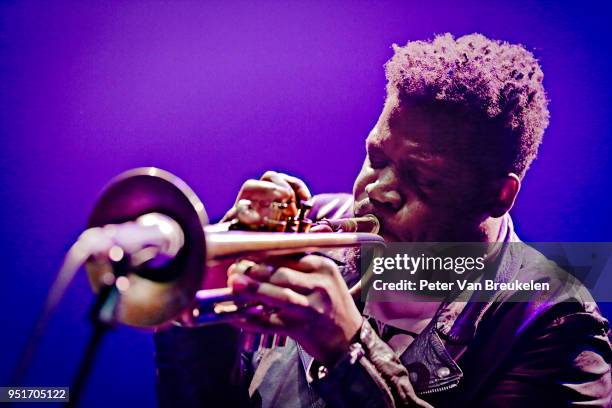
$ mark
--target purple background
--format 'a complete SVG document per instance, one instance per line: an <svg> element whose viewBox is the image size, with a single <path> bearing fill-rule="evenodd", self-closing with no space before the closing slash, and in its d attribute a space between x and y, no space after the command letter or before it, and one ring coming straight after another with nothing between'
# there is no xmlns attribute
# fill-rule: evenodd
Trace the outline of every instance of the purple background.
<svg viewBox="0 0 612 408"><path fill-rule="evenodd" d="M522 238L533 241L610 241L611 104L609 12L591 2L470 2L453 0L425 6L406 2L260 2L192 2L131 2L107 4L4 2L0 6L0 159L1 263L0 304L2 312L0 385L4 385L65 252L82 229L98 192L109 179L125 169L151 164L177 173L197 191L214 221L230 206L243 180L277 168L305 178L313 192L349 191L364 154L363 141L383 105L385 80L382 65L391 55L390 45L449 31L457 35L475 32L528 45L541 59L550 100L551 121L539 159L534 163L513 213ZM105 340L83 406L155 405L151 335L121 327ZM40 386L68 385L89 331L83 316L92 297L82 273L52 322L28 375L28 384Z"/></svg>

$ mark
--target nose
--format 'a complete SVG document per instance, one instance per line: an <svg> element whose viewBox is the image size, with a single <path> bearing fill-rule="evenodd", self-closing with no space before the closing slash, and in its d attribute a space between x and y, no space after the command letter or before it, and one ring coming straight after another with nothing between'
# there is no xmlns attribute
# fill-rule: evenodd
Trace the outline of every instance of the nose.
<svg viewBox="0 0 612 408"><path fill-rule="evenodd" d="M367 196L374 205L379 204L389 207L395 211L400 210L402 203L402 198L399 192L396 178L391 169L388 168L381 171L381 172L377 178L366 186L365 189Z"/></svg>

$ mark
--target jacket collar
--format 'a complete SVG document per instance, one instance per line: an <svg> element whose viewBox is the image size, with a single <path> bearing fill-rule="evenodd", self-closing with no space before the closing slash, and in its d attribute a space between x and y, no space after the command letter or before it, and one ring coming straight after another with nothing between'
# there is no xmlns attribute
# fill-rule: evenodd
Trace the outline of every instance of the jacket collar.
<svg viewBox="0 0 612 408"><path fill-rule="evenodd" d="M475 336L482 318L494 302L471 301L467 302L452 301L442 303L435 316L429 324L400 357L403 364L407 369L416 392L423 395L442 391L455 387L464 375L457 362ZM494 278L495 282L507 282L516 274L521 264L521 256L515 250L516 246L508 245L508 243L518 241L510 216L505 215L500 238L503 243L497 260L498 264Z"/></svg>

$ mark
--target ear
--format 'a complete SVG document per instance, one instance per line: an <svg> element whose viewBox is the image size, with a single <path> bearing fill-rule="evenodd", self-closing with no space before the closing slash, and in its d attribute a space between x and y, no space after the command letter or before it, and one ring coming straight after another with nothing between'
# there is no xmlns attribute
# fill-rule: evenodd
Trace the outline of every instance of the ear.
<svg viewBox="0 0 612 408"><path fill-rule="evenodd" d="M496 195L493 200L490 210L490 217L497 218L502 216L512 208L521 186L520 178L515 173L510 173L497 182L496 190Z"/></svg>

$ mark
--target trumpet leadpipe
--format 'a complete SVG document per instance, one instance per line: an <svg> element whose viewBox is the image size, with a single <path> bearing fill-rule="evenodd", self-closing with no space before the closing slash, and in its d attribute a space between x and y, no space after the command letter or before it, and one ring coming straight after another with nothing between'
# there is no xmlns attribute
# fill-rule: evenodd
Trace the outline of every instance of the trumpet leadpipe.
<svg viewBox="0 0 612 408"><path fill-rule="evenodd" d="M259 256L263 255L268 256L281 255L304 252L311 252L342 247L354 247L369 243L374 244L383 242L381 237L372 233L350 232L338 233L310 233L288 234L273 232L256 232L228 231L226 232L217 232L206 235L207 260L212 261L230 258L240 258L252 255ZM378 222L368 219L368 223ZM350 225L349 219L344 220Z"/></svg>

